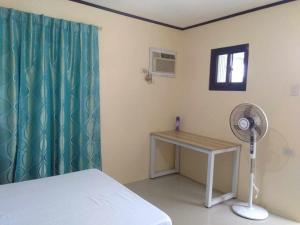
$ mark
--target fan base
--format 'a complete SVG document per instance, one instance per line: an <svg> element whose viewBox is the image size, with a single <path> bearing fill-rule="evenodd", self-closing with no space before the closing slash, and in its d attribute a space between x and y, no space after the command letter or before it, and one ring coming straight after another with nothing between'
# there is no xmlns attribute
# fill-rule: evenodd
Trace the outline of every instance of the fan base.
<svg viewBox="0 0 300 225"><path fill-rule="evenodd" d="M238 215L245 218L253 220L262 220L266 219L269 215L267 211L263 208L259 206L255 205L254 205L251 207L248 206L248 203L241 202L241 203L234 204L232 207L233 212Z"/></svg>

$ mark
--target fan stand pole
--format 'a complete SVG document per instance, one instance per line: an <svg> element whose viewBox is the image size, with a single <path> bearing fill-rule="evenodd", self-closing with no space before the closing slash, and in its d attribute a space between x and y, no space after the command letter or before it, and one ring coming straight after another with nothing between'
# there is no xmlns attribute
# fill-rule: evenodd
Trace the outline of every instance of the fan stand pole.
<svg viewBox="0 0 300 225"><path fill-rule="evenodd" d="M263 208L259 206L253 204L253 192L254 188L255 170L256 147L256 136L255 131L250 132L252 133L250 139L250 163L251 161L250 168L249 189L249 196L248 203L239 203L235 204L232 206L232 210L238 215L245 218L255 220L262 220L267 218L268 216L268 212Z"/></svg>
<svg viewBox="0 0 300 225"><path fill-rule="evenodd" d="M248 205L251 209L253 206L253 198L254 182L255 170L256 148L256 137L255 132L252 132L252 134L250 138L250 170L249 187L249 192L248 197L249 195L248 203Z"/></svg>

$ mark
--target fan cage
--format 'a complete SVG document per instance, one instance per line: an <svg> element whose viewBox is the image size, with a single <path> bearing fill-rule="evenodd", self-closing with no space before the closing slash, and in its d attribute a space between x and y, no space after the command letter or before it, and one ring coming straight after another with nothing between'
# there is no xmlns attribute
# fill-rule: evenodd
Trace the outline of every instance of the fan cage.
<svg viewBox="0 0 300 225"><path fill-rule="evenodd" d="M238 123L241 118L252 118L254 121L254 125L253 130L256 134L256 141L262 139L265 135L267 131L268 127L268 121L265 112L258 106L254 104L250 103L243 103L241 104L236 106L232 111L230 117L230 126L233 133L237 138L245 142L250 142L250 138L252 134L252 133L251 129L245 130L240 129Z"/></svg>

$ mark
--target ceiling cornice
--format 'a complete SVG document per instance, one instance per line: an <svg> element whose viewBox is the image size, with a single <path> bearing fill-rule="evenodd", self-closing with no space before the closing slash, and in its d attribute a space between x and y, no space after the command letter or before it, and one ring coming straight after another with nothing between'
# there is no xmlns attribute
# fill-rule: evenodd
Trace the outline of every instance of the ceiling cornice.
<svg viewBox="0 0 300 225"><path fill-rule="evenodd" d="M68 0L74 2L75 2L86 5L100 9L114 13L125 16L140 20L147 22L148 22L160 25L167 27L176 29L181 30L185 29L180 27L179 27L165 23L153 20L138 16L131 14L116 10L102 6L92 3L83 1L81 0Z"/></svg>
<svg viewBox="0 0 300 225"><path fill-rule="evenodd" d="M193 25L182 28L182 30L185 30L201 26L208 24L235 17L242 15L251 13L257 11L273 7L284 4L292 2L297 0L283 0L281 1L280 1L273 3L250 9L236 13L214 19L200 23Z"/></svg>
<svg viewBox="0 0 300 225"><path fill-rule="evenodd" d="M149 19L131 14L116 10L106 7L95 4L94 3L86 2L82 0L68 0L70 1L82 4L100 9L121 15L129 17L147 22L152 23L171 28L179 30L185 30L194 28L206 25L212 23L224 20L242 15L251 13L257 11L273 7L292 2L297 1L295 0L283 0L273 3L253 8L243 11L225 16L214 19L196 24L189 26L184 27L180 27L161 22Z"/></svg>

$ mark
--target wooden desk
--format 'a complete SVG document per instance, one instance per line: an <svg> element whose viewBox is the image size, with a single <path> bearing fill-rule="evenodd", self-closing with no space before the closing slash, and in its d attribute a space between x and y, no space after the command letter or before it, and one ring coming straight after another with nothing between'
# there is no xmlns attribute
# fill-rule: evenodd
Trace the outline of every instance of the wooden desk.
<svg viewBox="0 0 300 225"><path fill-rule="evenodd" d="M150 134L150 178L154 178L166 175L180 172L180 153L181 147L187 148L195 151L207 154L208 156L207 180L206 185L206 193L205 206L210 207L221 202L237 197L238 173L239 169L239 165L240 145L238 144L216 139L185 132L181 131L165 131L163 132L155 132ZM215 155L232 152L234 156L233 159L232 184L232 188L231 192L222 195L214 198L212 196ZM176 145L175 156L175 168L168 170L156 172L155 168L156 156L156 141L158 140L165 142Z"/></svg>

